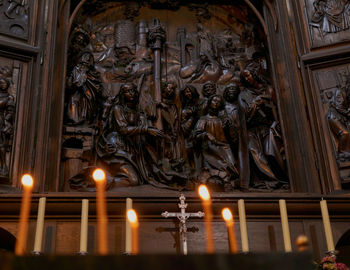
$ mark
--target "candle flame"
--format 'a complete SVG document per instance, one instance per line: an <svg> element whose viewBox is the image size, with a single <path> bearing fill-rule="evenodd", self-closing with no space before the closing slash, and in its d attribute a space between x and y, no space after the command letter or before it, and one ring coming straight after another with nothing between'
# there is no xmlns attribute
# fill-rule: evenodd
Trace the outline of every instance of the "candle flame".
<svg viewBox="0 0 350 270"><path fill-rule="evenodd" d="M95 169L92 176L95 182L104 181L105 179L105 174L103 170L101 169Z"/></svg>
<svg viewBox="0 0 350 270"><path fill-rule="evenodd" d="M127 215L129 222L134 224L138 222L138 218L136 213L135 210L131 209L130 208L127 212Z"/></svg>
<svg viewBox="0 0 350 270"><path fill-rule="evenodd" d="M233 219L233 218L232 214L229 208L224 208L222 211L222 215L224 220L227 221L232 221Z"/></svg>
<svg viewBox="0 0 350 270"><path fill-rule="evenodd" d="M25 186L28 187L32 187L33 185L33 180L32 176L28 174L24 174L21 179L21 183Z"/></svg>
<svg viewBox="0 0 350 270"><path fill-rule="evenodd" d="M210 194L208 188L204 185L200 185L198 189L198 192L201 198L206 201L210 200Z"/></svg>

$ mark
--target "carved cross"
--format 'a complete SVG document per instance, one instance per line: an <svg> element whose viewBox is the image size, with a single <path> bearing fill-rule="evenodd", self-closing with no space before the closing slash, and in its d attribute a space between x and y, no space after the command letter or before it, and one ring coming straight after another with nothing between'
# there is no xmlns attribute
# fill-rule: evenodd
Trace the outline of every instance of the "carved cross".
<svg viewBox="0 0 350 270"><path fill-rule="evenodd" d="M166 218L171 217L176 217L179 219L180 223L179 229L182 246L182 250L184 255L187 255L187 239L186 234L187 230L186 223L187 219L191 217L196 217L200 218L204 217L204 213L200 211L199 211L195 213L187 213L185 212L188 204L186 203L185 202L185 197L182 193L179 198L180 202L178 205L181 210L181 212L170 212L164 211L161 215Z"/></svg>

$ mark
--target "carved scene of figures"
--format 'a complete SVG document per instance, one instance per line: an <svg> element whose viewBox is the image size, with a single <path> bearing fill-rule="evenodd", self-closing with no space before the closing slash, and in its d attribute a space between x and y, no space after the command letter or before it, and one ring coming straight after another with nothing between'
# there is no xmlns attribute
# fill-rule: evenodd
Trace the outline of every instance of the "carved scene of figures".
<svg viewBox="0 0 350 270"><path fill-rule="evenodd" d="M242 4L238 7L201 5L163 7L157 10L157 18L153 17L154 11L151 4L146 4L143 8L148 10L143 17L139 11L141 4L132 3L115 6L115 23L99 23L97 17L79 17L69 39L69 44L65 101L65 117L63 135L63 159L65 190L93 191L93 183L89 175L91 170L97 166L103 167L107 173L107 190L117 190L122 187L149 184L160 188L193 190L200 183L208 184L215 190L227 192L237 190L284 190L289 189L282 135L277 112L275 91L271 85L266 59L267 55L264 37L256 28L257 21L240 22L236 16L249 13L248 8ZM188 15L187 24L182 24L174 18L169 19L169 12L176 14L179 8ZM210 20L216 20L217 24L213 24ZM220 14L221 22L216 19Z"/></svg>
<svg viewBox="0 0 350 270"><path fill-rule="evenodd" d="M13 86L14 86L14 82L13 78L17 75L14 73L12 65L4 65L0 66L0 183L8 183L10 174L11 158L12 148L14 135L15 113L16 108L15 103L15 97ZM8 61L4 61L3 63L10 62Z"/></svg>
<svg viewBox="0 0 350 270"><path fill-rule="evenodd" d="M313 46L317 47L326 45L336 43L347 41L350 39L350 0L305 0L307 14L309 27L310 36Z"/></svg>
<svg viewBox="0 0 350 270"><path fill-rule="evenodd" d="M338 66L315 71L315 77L317 80L317 87L320 93L322 103L325 116L329 129L329 133L331 137L334 148L335 155L338 165L340 176L343 184L350 183L350 66L346 64Z"/></svg>

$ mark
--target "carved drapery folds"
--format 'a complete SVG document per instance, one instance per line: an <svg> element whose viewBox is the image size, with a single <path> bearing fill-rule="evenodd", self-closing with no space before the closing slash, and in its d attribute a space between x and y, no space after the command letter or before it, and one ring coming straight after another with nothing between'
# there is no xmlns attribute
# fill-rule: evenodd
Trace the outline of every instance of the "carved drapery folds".
<svg viewBox="0 0 350 270"><path fill-rule="evenodd" d="M93 190L93 184L89 176L91 169L99 165L106 169L108 177L107 189L112 190L125 186L134 186L145 184L172 189L184 189L193 190L198 183L206 183L214 189L223 191L244 190L275 190L288 189L288 181L282 136L277 112L275 91L271 86L266 60L267 56L263 32L243 1L237 7L221 5L198 4L182 5L176 1L151 1L147 3L132 3L115 5L115 22L107 24L99 23L97 17L88 17L86 8L78 17L70 38L67 72L63 152L65 189L86 191ZM188 16L184 24L179 23L181 16ZM156 11L159 18L148 16ZM242 22L249 14L252 19Z"/></svg>
<svg viewBox="0 0 350 270"><path fill-rule="evenodd" d="M306 6L305 4L308 19L308 23L310 36L313 46L317 47L335 43L343 42L350 39L350 35L350 2L347 0L305 0Z"/></svg>

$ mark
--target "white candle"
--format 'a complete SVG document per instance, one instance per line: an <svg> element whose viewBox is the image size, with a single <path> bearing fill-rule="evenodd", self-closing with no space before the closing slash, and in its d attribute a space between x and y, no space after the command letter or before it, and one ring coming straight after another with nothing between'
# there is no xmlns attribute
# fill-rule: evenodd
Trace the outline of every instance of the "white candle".
<svg viewBox="0 0 350 270"><path fill-rule="evenodd" d="M80 243L80 253L82 254L86 254L87 252L88 234L88 218L89 200L85 199L83 199L82 202L81 220L81 224Z"/></svg>
<svg viewBox="0 0 350 270"><path fill-rule="evenodd" d="M240 225L241 238L242 248L242 252L249 252L249 248L248 237L246 219L245 204L243 199L239 199L238 202L239 217Z"/></svg>
<svg viewBox="0 0 350 270"><path fill-rule="evenodd" d="M130 254L131 254L132 250L132 234L131 225L129 220L127 217L126 221L125 238L125 253ZM130 210L132 209L132 200L131 198L127 198L126 201L126 213Z"/></svg>
<svg viewBox="0 0 350 270"><path fill-rule="evenodd" d="M138 234L139 224L137 215L135 211L136 210L131 209L127 211L127 216L131 226L132 232L132 249L131 254L133 255L137 255L139 252L139 245Z"/></svg>
<svg viewBox="0 0 350 270"><path fill-rule="evenodd" d="M290 233L288 219L287 212L286 201L281 199L282 200L279 200L280 213L281 219L282 228L284 243L285 250L286 252L290 252L292 251Z"/></svg>
<svg viewBox="0 0 350 270"><path fill-rule="evenodd" d="M327 201L322 199L322 201L320 201L321 210L323 222L325 233L328 251L333 251L335 250L332 232L329 216L327 204Z"/></svg>
<svg viewBox="0 0 350 270"><path fill-rule="evenodd" d="M39 253L40 254L42 250L42 243L44 228L45 209L46 203L46 199L47 198L43 197L39 199L38 213L37 217L36 232L35 237L34 248L33 252L35 253Z"/></svg>

